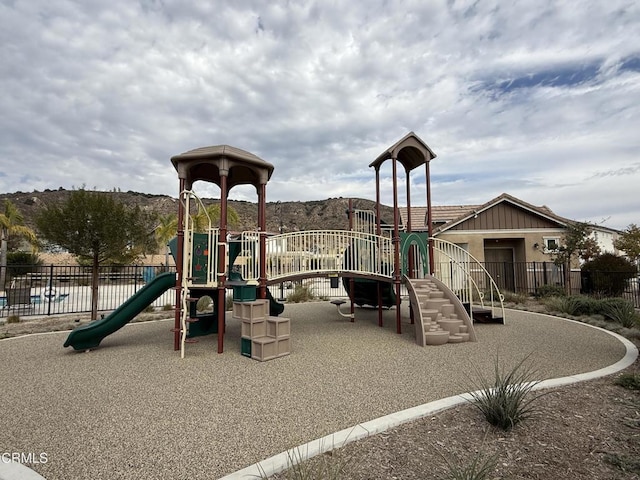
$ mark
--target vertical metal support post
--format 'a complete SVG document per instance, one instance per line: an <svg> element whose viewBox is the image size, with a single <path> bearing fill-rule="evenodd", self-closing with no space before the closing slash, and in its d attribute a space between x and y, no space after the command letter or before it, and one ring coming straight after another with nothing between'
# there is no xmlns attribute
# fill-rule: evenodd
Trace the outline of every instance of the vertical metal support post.
<svg viewBox="0 0 640 480"><path fill-rule="evenodd" d="M266 184L261 184L258 190L258 210L259 246L259 254L260 258L259 269L259 293L258 298L263 299L267 298L266 291L266 284L267 280L266 269Z"/></svg>
<svg viewBox="0 0 640 480"><path fill-rule="evenodd" d="M433 237L433 228L432 211L431 198L430 175L430 154L427 154L428 158L426 160L425 165L427 205L427 213L428 243L429 267L430 271L428 272L431 274L435 271L434 259L434 248L432 239Z"/></svg>
<svg viewBox="0 0 640 480"><path fill-rule="evenodd" d="M350 304L351 322L355 322L355 306L354 302L355 290L355 281L354 277L349 277L350 300ZM349 231L352 232L353 230L353 203L351 197L348 202L348 209L349 213L348 217L349 221ZM351 252L352 262L355 257L354 255L355 243L351 248ZM350 267L353 268L353 265Z"/></svg>
<svg viewBox="0 0 640 480"><path fill-rule="evenodd" d="M376 166L375 170L376 188L376 232L379 237L381 234L381 229L380 206L380 175L379 166Z"/></svg>
<svg viewBox="0 0 640 480"><path fill-rule="evenodd" d="M53 286L53 264L50 265L49 274L49 279L48 284L49 292L51 292L54 287ZM51 315L51 306L52 300L51 295L47 295L46 297L48 300L48 302L47 315Z"/></svg>
<svg viewBox="0 0 640 480"><path fill-rule="evenodd" d="M218 298L217 312L218 328L218 345L217 353L223 353L224 345L225 322L226 308L226 292L225 277L226 267L225 263L226 255L227 215L227 198L228 194L227 187L227 182L228 170L224 170L220 169L220 221L218 255L218 276L217 280Z"/></svg>
<svg viewBox="0 0 640 480"><path fill-rule="evenodd" d="M393 203L394 217L394 228L392 241L394 248L394 272L393 279L396 295L396 330L398 334L401 334L401 316L400 305L401 301L400 294L401 290L400 261L400 249L399 226L398 190L397 181L397 154L394 153L392 157Z"/></svg>
<svg viewBox="0 0 640 480"><path fill-rule="evenodd" d="M379 166L376 166L375 170L376 188L376 234L381 237L381 229L380 206L380 173ZM381 286L378 282L377 294L378 302L378 324L381 328L383 325L383 310L381 294Z"/></svg>
<svg viewBox="0 0 640 480"><path fill-rule="evenodd" d="M184 245L184 217L185 213L182 198L183 192L186 186L186 180L183 178L179 178L179 194L177 226L176 267L175 307L174 328L174 351L180 350L181 306L182 284L184 272L183 273Z"/></svg>
<svg viewBox="0 0 640 480"><path fill-rule="evenodd" d="M411 212L411 206L410 183L410 171L405 168L406 180L406 191L407 213L407 223L405 227L407 233L412 233ZM407 274L409 278L415 278L415 250L414 245L410 244L407 253L407 261L408 269ZM413 319L413 315L411 318Z"/></svg>

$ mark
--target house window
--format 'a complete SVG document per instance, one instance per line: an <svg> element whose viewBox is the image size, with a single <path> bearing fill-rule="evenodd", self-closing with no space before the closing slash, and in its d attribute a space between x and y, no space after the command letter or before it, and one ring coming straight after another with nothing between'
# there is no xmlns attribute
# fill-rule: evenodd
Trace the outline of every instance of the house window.
<svg viewBox="0 0 640 480"><path fill-rule="evenodd" d="M560 243L560 241L559 237L544 237L543 239L544 245L544 249L546 253L550 252L554 252L558 250Z"/></svg>

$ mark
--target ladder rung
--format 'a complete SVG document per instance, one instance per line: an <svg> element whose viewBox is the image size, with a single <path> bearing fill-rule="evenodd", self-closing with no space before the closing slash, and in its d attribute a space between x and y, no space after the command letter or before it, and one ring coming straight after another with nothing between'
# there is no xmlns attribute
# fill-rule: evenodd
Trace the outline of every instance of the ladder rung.
<svg viewBox="0 0 640 480"><path fill-rule="evenodd" d="M183 342L191 344L198 343L198 340L196 339L185 339L185 341Z"/></svg>
<svg viewBox="0 0 640 480"><path fill-rule="evenodd" d="M177 332L180 333L182 332L182 329L177 328L173 328L168 331L175 333Z"/></svg>
<svg viewBox="0 0 640 480"><path fill-rule="evenodd" d="M201 319L194 317L186 319L186 323L194 323L199 321Z"/></svg>
<svg viewBox="0 0 640 480"><path fill-rule="evenodd" d="M188 302L196 302L200 299L199 298L191 297L187 297L186 300Z"/></svg>

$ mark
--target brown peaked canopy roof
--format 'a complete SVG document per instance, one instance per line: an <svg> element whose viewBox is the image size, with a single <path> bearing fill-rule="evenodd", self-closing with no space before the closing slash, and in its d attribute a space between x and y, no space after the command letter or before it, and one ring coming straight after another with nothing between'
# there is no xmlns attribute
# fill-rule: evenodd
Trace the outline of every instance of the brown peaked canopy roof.
<svg viewBox="0 0 640 480"><path fill-rule="evenodd" d="M220 186L220 177L226 173L227 177L227 186L229 190L237 185L246 184L254 185L256 187L267 183L273 172L274 166L251 153L228 145L219 145L215 146L202 147L174 156L171 160L178 173L179 178L186 179L187 188L191 188L194 182L200 180L206 180Z"/></svg>
<svg viewBox="0 0 640 480"><path fill-rule="evenodd" d="M384 161L391 159L395 156L399 162L403 165L406 171L410 171L422 165L436 157L436 154L413 132L409 132L407 135L386 150L368 166L378 169Z"/></svg>

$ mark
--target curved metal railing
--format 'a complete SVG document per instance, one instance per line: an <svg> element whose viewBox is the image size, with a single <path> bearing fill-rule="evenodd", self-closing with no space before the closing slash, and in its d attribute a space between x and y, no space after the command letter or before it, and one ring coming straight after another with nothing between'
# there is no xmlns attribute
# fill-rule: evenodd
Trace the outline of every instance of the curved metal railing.
<svg viewBox="0 0 640 480"><path fill-rule="evenodd" d="M496 317L496 310L500 311L500 315L504 320L504 297L490 274L476 258L460 246L448 241L436 238L429 238L434 248L434 265L435 271L431 272L459 297L463 303L468 303L472 309L475 300L484 308L491 308L492 314Z"/></svg>

